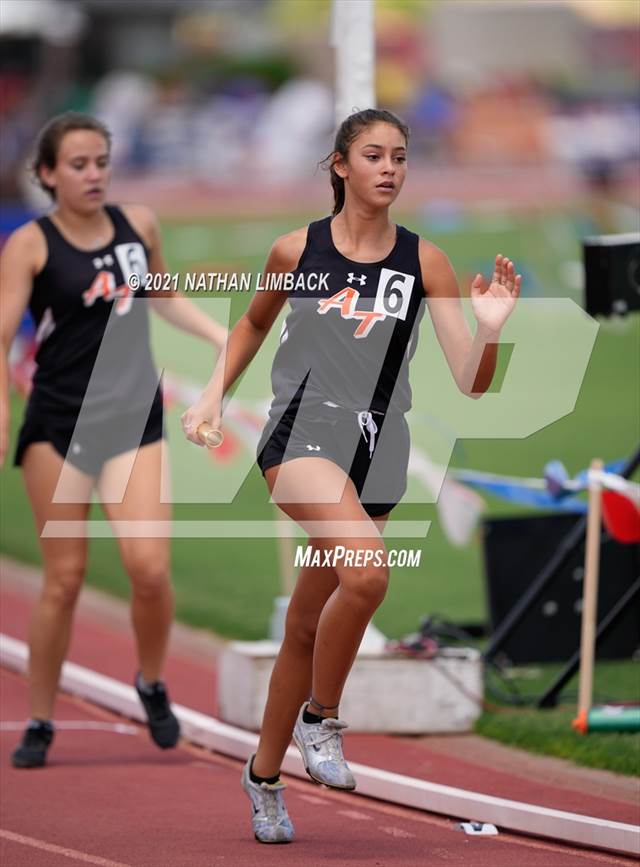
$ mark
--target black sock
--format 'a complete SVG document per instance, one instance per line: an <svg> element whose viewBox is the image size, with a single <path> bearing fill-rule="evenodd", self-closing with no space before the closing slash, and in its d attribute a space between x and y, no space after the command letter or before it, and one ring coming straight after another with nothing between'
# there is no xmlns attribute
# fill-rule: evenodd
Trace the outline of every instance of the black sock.
<svg viewBox="0 0 640 867"><path fill-rule="evenodd" d="M155 681L150 683L145 680L141 672L136 675L136 687L142 692L146 695L153 695L156 688L159 684L159 681Z"/></svg>
<svg viewBox="0 0 640 867"><path fill-rule="evenodd" d="M303 722L310 724L319 724L323 722L324 717L314 714L309 711L309 705L307 705L303 712Z"/></svg>
<svg viewBox="0 0 640 867"><path fill-rule="evenodd" d="M265 782L270 785L276 784L279 780L280 774L274 775L276 776L266 778L257 776L253 771L253 761L255 757L252 757L249 769L249 774L251 781L259 785L263 782Z"/></svg>
<svg viewBox="0 0 640 867"><path fill-rule="evenodd" d="M44 729L47 731L53 731L53 724L51 720L47 720L39 718L31 718L27 724L27 728L32 729Z"/></svg>

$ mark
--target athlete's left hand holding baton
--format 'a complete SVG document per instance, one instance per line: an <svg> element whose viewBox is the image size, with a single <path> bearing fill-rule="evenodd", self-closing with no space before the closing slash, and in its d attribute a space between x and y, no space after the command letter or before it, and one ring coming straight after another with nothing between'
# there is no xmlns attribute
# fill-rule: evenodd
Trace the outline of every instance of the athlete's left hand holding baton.
<svg viewBox="0 0 640 867"><path fill-rule="evenodd" d="M199 408L200 401L185 412L181 417L181 422L183 430L187 439L199 446L209 448L217 448L222 444L224 436L220 426L220 413L207 412Z"/></svg>

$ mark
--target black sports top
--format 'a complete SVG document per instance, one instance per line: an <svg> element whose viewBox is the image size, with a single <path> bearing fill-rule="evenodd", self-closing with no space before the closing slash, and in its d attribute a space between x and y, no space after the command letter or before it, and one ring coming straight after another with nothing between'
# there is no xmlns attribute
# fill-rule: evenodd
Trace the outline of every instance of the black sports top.
<svg viewBox="0 0 640 867"><path fill-rule="evenodd" d="M33 380L33 400L47 413L66 417L71 413L78 413L86 396L85 410L96 420L149 403L157 387L158 379L150 350L148 312L143 290L135 298L127 282L132 273L139 275L142 286L147 270L148 249L118 207L108 204L105 209L113 225L114 235L108 244L98 250L86 251L77 248L64 238L50 218L42 217L37 221L47 240L48 256L45 266L34 279L29 308L37 328L36 340L39 344L35 359L38 367ZM100 351L100 363L91 376Z"/></svg>
<svg viewBox="0 0 640 867"><path fill-rule="evenodd" d="M424 312L424 295L418 251L419 236L397 225L396 243L385 260L372 263L358 263L343 256L334 245L330 229L331 217L309 224L306 245L293 276L298 288L291 291L289 298L291 310L284 323L272 370L273 401L270 412L272 418L277 417L292 404L312 405L326 402L357 412L407 411L411 406L411 392L408 375L409 362L415 350L418 326ZM326 289L314 276L326 274Z"/></svg>

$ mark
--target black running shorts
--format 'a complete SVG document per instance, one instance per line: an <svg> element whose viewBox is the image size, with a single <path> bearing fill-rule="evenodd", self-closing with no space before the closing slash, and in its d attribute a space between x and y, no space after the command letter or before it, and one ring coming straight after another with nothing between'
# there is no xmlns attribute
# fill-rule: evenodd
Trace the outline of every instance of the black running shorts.
<svg viewBox="0 0 640 867"><path fill-rule="evenodd" d="M36 442L49 442L61 456L83 473L95 477L99 476L105 463L116 456L162 439L164 435L162 398L160 391L155 396L143 433L140 437L140 411L121 413L116 417L96 422L84 422L77 428L77 416L72 413L66 418L46 412L35 398L30 399L26 411L24 421L19 433L14 461L14 465L19 466L29 445Z"/></svg>
<svg viewBox="0 0 640 867"><path fill-rule="evenodd" d="M295 458L323 457L340 466L352 480L364 509L370 517L377 517L390 512L406 492L410 440L408 426L402 413L370 414L378 430L374 436L374 447L371 451L371 428L358 423L358 413L338 407L321 404L315 412L308 408L297 411L288 409L277 422L270 418L257 448L257 461L263 474L268 469Z"/></svg>

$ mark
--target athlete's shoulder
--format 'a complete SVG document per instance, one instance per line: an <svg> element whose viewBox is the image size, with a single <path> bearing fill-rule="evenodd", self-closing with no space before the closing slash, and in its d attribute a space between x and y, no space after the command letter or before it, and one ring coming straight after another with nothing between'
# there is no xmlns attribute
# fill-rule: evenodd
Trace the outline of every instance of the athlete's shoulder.
<svg viewBox="0 0 640 867"><path fill-rule="evenodd" d="M446 253L434 243L420 237L418 250L423 283L426 293L431 296L449 296L458 294L457 283L452 265Z"/></svg>
<svg viewBox="0 0 640 867"><path fill-rule="evenodd" d="M18 261L25 266L34 274L43 268L48 254L47 243L44 233L36 220L31 220L13 231L9 236L3 247L3 258Z"/></svg>
<svg viewBox="0 0 640 867"><path fill-rule="evenodd" d="M128 204L118 206L126 219L137 234L144 240L148 247L153 247L155 244L159 235L159 221L154 211L146 205Z"/></svg>
<svg viewBox="0 0 640 867"><path fill-rule="evenodd" d="M19 246L27 246L36 243L40 239L44 240L44 234L37 220L34 219L20 226L11 233L8 238L6 244L11 244Z"/></svg>
<svg viewBox="0 0 640 867"><path fill-rule="evenodd" d="M425 267L431 269L440 270L450 268L451 264L447 255L442 249L432 242L420 236L418 248L420 261L423 271Z"/></svg>
<svg viewBox="0 0 640 867"><path fill-rule="evenodd" d="M304 251L307 241L308 227L305 226L278 237L272 246L270 253L270 257L275 267L284 270L293 270L297 265Z"/></svg>

